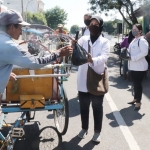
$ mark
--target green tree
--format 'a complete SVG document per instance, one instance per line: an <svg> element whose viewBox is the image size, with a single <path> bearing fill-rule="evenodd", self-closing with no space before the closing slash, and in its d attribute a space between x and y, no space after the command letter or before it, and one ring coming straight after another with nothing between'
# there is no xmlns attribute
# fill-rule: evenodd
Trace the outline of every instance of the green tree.
<svg viewBox="0 0 150 150"><path fill-rule="evenodd" d="M25 13L25 14L27 22L31 23L32 24L38 24L47 25L47 20L46 22L45 14L43 12L37 13L32 13L29 12Z"/></svg>
<svg viewBox="0 0 150 150"><path fill-rule="evenodd" d="M75 34L77 30L78 31L80 29L78 25L73 25L72 27L71 25L70 32L71 34Z"/></svg>
<svg viewBox="0 0 150 150"><path fill-rule="evenodd" d="M104 12L106 16L107 16L110 10L119 11L119 12L122 16L125 21L130 28L132 28L132 25L136 23L138 23L138 21L134 13L134 9L136 5L140 3L137 3L137 0L89 0L90 5L92 6L90 8L94 13L101 12L99 13ZM124 11L126 12L126 17L124 12Z"/></svg>
<svg viewBox="0 0 150 150"><path fill-rule="evenodd" d="M104 22L104 27L103 31L106 32L108 32L108 34L112 34L114 31L115 30L114 23L113 21L106 21L108 22Z"/></svg>
<svg viewBox="0 0 150 150"><path fill-rule="evenodd" d="M67 27L63 27L63 30L66 30L67 34L69 31Z"/></svg>
<svg viewBox="0 0 150 150"><path fill-rule="evenodd" d="M68 15L65 11L65 10L60 8L60 7L57 6L53 8L48 10L45 12L45 16L47 21L48 26L52 28L52 29L56 29L58 24L62 24L65 25L66 24L65 21L67 21L67 15Z"/></svg>

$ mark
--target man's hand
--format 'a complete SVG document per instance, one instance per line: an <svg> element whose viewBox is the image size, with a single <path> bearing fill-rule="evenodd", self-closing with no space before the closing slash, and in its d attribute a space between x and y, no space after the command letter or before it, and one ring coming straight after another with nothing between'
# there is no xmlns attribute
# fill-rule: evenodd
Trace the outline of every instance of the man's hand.
<svg viewBox="0 0 150 150"><path fill-rule="evenodd" d="M70 46L67 46L63 47L56 51L58 52L60 57L65 56L70 56L72 54L73 48Z"/></svg>
<svg viewBox="0 0 150 150"><path fill-rule="evenodd" d="M16 77L16 75L12 72L11 71L10 78L9 80L12 81L17 80Z"/></svg>

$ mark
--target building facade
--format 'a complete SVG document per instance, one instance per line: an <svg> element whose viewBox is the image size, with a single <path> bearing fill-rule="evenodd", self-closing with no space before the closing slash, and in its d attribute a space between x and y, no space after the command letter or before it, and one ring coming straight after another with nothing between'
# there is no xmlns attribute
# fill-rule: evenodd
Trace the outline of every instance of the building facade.
<svg viewBox="0 0 150 150"><path fill-rule="evenodd" d="M29 12L34 13L38 12L42 10L44 10L44 3L40 0L6 0L3 2L3 6L4 5L9 9L13 9L18 11L23 15L21 16L25 17L24 14L24 12Z"/></svg>
<svg viewBox="0 0 150 150"><path fill-rule="evenodd" d="M3 5L3 1L1 0L0 1L0 12L5 11L3 10L7 10L7 7Z"/></svg>

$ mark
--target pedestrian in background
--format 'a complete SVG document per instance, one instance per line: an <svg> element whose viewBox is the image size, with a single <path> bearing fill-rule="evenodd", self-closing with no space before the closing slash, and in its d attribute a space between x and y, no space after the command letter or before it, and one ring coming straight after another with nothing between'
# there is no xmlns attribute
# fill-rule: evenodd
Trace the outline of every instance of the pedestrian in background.
<svg viewBox="0 0 150 150"><path fill-rule="evenodd" d="M66 30L63 30L63 25L62 24L58 24L57 28L55 32L57 34L62 33L63 34L67 34Z"/></svg>
<svg viewBox="0 0 150 150"><path fill-rule="evenodd" d="M89 59L87 63L80 66L79 66L77 78L77 86L79 93L80 110L81 114L81 118L82 130L79 132L78 137L81 138L85 138L88 133L89 123L89 108L91 102L92 104L93 113L94 121L94 134L92 140L95 142L100 142L100 135L102 127L103 113L103 101L104 95L97 96L92 94L88 92L87 87L87 76L88 64L96 73L100 74L103 73L106 66L106 63L109 56L110 48L109 41L105 38L101 36L101 32L103 28L103 20L101 17L97 16L92 16L91 21L89 27L90 35L86 36L82 36L78 41L79 45L82 46L88 53L88 47L90 47L91 51L89 55Z"/></svg>
<svg viewBox="0 0 150 150"><path fill-rule="evenodd" d="M130 31L128 35L124 38L120 45L121 48L125 48L123 47L128 48L130 43L131 43L134 38L133 34L132 36L132 31ZM130 79L130 72L128 68L128 60L125 60L124 58L123 63L123 79L126 80L127 78Z"/></svg>
<svg viewBox="0 0 150 150"><path fill-rule="evenodd" d="M148 52L148 56L147 54L146 59L148 63L148 69L150 69L150 32L148 32L147 34L146 32L145 38L148 43L148 48L149 46Z"/></svg>
<svg viewBox="0 0 150 150"><path fill-rule="evenodd" d="M130 44L129 47L130 58L129 59L128 67L131 72L131 77L133 82L134 88L134 97L133 101L132 101L127 104L132 104L136 103L134 110L139 110L141 108L142 90L142 82L148 68L148 64L145 58L148 54L148 45L147 41L143 38L142 33L142 25L140 24L135 24L132 29L132 33L135 38Z"/></svg>
<svg viewBox="0 0 150 150"><path fill-rule="evenodd" d="M86 35L90 35L89 27L90 23L90 20L92 16L90 13L86 13L84 16L84 25L85 23L86 27L82 28L82 36Z"/></svg>

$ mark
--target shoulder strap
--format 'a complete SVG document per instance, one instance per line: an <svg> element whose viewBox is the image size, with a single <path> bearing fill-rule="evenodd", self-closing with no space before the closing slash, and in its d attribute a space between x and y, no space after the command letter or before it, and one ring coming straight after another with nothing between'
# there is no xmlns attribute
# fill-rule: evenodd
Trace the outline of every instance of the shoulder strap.
<svg viewBox="0 0 150 150"><path fill-rule="evenodd" d="M138 41L138 48L139 46L140 38Z"/></svg>
<svg viewBox="0 0 150 150"><path fill-rule="evenodd" d="M88 40L88 53L90 53L90 43L89 45L90 40Z"/></svg>
<svg viewBox="0 0 150 150"><path fill-rule="evenodd" d="M82 28L82 36L83 36L86 29L86 27Z"/></svg>

